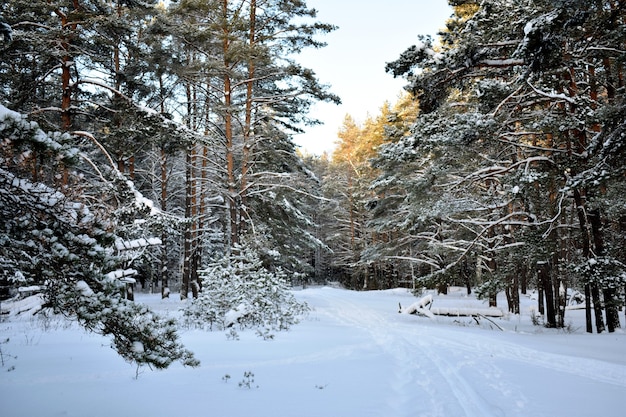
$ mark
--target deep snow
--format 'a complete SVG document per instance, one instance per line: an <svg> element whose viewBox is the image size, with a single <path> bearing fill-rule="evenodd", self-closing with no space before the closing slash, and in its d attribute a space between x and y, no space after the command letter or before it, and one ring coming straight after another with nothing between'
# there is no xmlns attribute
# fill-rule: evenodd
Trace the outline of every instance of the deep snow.
<svg viewBox="0 0 626 417"><path fill-rule="evenodd" d="M87 333L59 319L48 320L44 329L39 319L11 318L0 323L0 347L4 364L0 369L0 417L75 416L79 417L166 416L189 417L251 416L262 417L436 416L457 417L521 416L528 417L623 417L626 412L626 334L622 331L611 334L591 335L584 333L584 310L568 311L572 332L531 325L530 309L535 302L523 297L523 315L491 319L505 330L501 331L485 319L437 317L433 319L398 313L399 303L406 307L419 300L404 290L357 292L325 287L295 291L296 297L313 307L309 315L289 332L278 333L275 340L265 342L251 331L239 332L240 340L229 340L224 333L182 329L182 340L202 362L200 369L185 368L177 364L165 371L137 370L116 355L106 338ZM458 291L434 298L433 307L481 308L484 304ZM164 313L179 315L180 303L175 296L162 302L157 295L136 294L136 299Z"/></svg>

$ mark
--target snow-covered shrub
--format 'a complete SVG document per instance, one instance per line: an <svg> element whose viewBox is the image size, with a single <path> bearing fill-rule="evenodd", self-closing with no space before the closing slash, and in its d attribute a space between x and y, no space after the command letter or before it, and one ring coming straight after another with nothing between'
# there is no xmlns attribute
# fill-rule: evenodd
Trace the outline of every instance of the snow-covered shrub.
<svg viewBox="0 0 626 417"><path fill-rule="evenodd" d="M184 319L187 325L222 330L235 327L255 329L258 335L264 338L273 338L273 332L285 330L298 323L300 317L308 311L307 303L299 303L290 291L286 274L279 268L274 271L267 270L263 265L257 253L245 248L238 248L239 254L233 254L229 257L225 257L213 264L208 268L199 272L202 284L202 290L199 296L183 309Z"/></svg>

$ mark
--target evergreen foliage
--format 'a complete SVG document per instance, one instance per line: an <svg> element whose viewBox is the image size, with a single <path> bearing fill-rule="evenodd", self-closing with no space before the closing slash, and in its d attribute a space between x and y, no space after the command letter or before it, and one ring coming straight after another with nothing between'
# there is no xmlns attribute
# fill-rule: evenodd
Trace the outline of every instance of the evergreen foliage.
<svg viewBox="0 0 626 417"><path fill-rule="evenodd" d="M301 67L292 57L304 48L325 46L316 36L335 30L332 25L315 21L317 13L303 2L263 0L246 2L180 1L164 5L152 0L139 2L81 0L73 2L11 0L0 5L0 12L12 33L11 40L1 45L4 59L0 66L0 99L49 130L67 133L63 146L72 146L80 157L76 169L82 174L80 194L93 199L106 195L99 210L111 213L110 224L120 238L129 240L158 235L162 243L159 254L147 250L141 260L134 260L152 289L161 284L164 296L181 281L181 297L186 298L190 288L199 288L196 270L214 253L229 253L231 247L243 239L267 251L262 258L269 267L281 266L301 276L312 271L307 254L324 245L311 232L317 185L299 161L290 136L303 124L318 123L305 115L314 100L339 101L310 69ZM121 204L135 190L152 199L153 207L129 210ZM245 239L249 233L257 239Z"/></svg>
<svg viewBox="0 0 626 417"><path fill-rule="evenodd" d="M76 149L64 147L57 139L67 140L69 135L56 133L46 134L37 125L17 113L0 106L0 200L0 264L2 268L1 280L14 290L19 286L39 287L44 293L44 306L52 312L74 318L85 328L113 338L113 348L125 359L136 364L165 368L178 359L186 365L196 366L200 363L179 343L174 321L161 319L144 306L139 306L124 299L125 284L108 272L119 267L123 261L113 252L116 236L108 230L110 222L103 220L88 202L75 200L67 193L69 189L26 179L23 175L36 176L28 169L31 164L30 154L36 153L47 165L37 166L36 170L59 172L56 164L61 163L66 167L76 157ZM53 183L58 179L53 176L49 179ZM126 203L133 204L135 196Z"/></svg>
<svg viewBox="0 0 626 417"><path fill-rule="evenodd" d="M518 293L536 285L546 298L549 325L562 326L565 309L564 288L587 289L588 308L594 307L598 332L604 331L602 304L613 327L619 324L614 307L623 303L624 282L620 267L623 263L624 191L623 159L624 25L622 2L526 1L489 0L449 2L455 11L437 40L423 35L386 69L393 75L405 77L418 112L403 112L411 107L405 102L386 114L382 139L379 133L360 128L349 118L337 135L341 140L330 164L318 166L329 201L324 208L335 217L325 225L325 240L334 252L329 256L345 275L338 274L342 283L355 288L381 264L379 284L388 281L394 286L411 280L418 291L423 286L445 289L449 285L466 285L494 304L496 292L505 291L510 311L519 312ZM357 156L369 151L370 166ZM371 177L357 186L356 177Z"/></svg>
<svg viewBox="0 0 626 417"><path fill-rule="evenodd" d="M287 275L281 268L271 271L265 268L258 254L244 245L231 253L231 257L225 257L199 272L203 289L198 298L192 300L184 310L185 323L191 326L215 328L221 330L232 328L254 329L261 338L272 339L275 332L287 330L293 325L298 323L301 316L307 313L309 307L304 303L299 303L291 293Z"/></svg>
<svg viewBox="0 0 626 417"><path fill-rule="evenodd" d="M589 296L597 307L601 302L599 287L608 305L617 303L615 287L624 288L621 279L611 286L578 268L573 275L568 265L593 263L607 254L606 237L614 234L624 213L613 192L624 189L622 169L611 161L622 157L623 116L618 109L623 101L623 67L624 23L621 2L516 2L492 0L480 2L450 2L456 10L437 46L430 38L423 38L386 67L394 76L405 76L420 105L421 114L407 138L392 138L382 147L374 166L383 173L373 185L380 195L371 224L381 230L384 226L398 236L391 252L431 269L420 273L420 282L446 284L465 276L463 264L475 262L474 279L493 302L495 291L506 288L508 294L518 293L518 275L526 276L538 270L537 283L554 297L547 300L561 315L548 321L562 321L560 286L589 286ZM529 264L517 260L523 254L528 254ZM615 314L607 310L607 318Z"/></svg>

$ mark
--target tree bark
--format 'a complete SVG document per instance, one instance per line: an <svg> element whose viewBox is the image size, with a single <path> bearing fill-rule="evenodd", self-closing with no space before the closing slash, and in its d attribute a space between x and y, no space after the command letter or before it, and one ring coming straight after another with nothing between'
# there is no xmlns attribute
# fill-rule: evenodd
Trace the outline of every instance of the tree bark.
<svg viewBox="0 0 626 417"><path fill-rule="evenodd" d="M527 284L528 276L528 267L526 263L525 263L520 267L519 271L520 281L520 292L525 295L527 292L528 282Z"/></svg>
<svg viewBox="0 0 626 417"><path fill-rule="evenodd" d="M551 277L550 268L548 263L538 264L538 275L540 284L543 289L543 292L545 296L545 305L546 311L545 315L546 319L546 326L552 328L557 327L554 292Z"/></svg>
<svg viewBox="0 0 626 417"><path fill-rule="evenodd" d="M193 147L190 147L187 151L185 176L186 181L185 204L185 219L186 221L184 233L183 252L183 263L182 280L180 292L181 301L187 299L190 287L191 279L192 236L192 224L194 221L192 213L192 200L193 186L192 182L193 172Z"/></svg>
<svg viewBox="0 0 626 417"><path fill-rule="evenodd" d="M593 255L591 251L592 234L591 227L588 220L584 198L580 190L575 188L573 193L582 234L582 243L583 259L590 259ZM596 282L591 282L586 285L588 285L590 294L586 294L587 298L591 295L595 317L596 329L598 333L602 333L605 329L604 323L602 315L602 310L599 292ZM591 315L590 310L592 307L590 303L586 303L586 307L588 310L586 314ZM586 331L590 331L588 327Z"/></svg>
<svg viewBox="0 0 626 417"><path fill-rule="evenodd" d="M586 284L584 289L585 291L585 313L586 333L593 333L592 317L591 294L591 286L588 284Z"/></svg>
<svg viewBox="0 0 626 417"><path fill-rule="evenodd" d="M162 298L169 298L169 281L168 258L168 251L167 247L168 241L168 235L164 225L161 234L161 266L159 274L161 285L161 294ZM161 182L160 186L161 190L161 211L166 214L167 210L168 187L167 162L168 158L165 150L162 146L160 153L160 166Z"/></svg>
<svg viewBox="0 0 626 417"><path fill-rule="evenodd" d="M519 286L519 274L515 274L511 277L509 277L509 284L507 287L507 301L510 312L514 314L520 314L520 309Z"/></svg>
<svg viewBox="0 0 626 417"><path fill-rule="evenodd" d="M603 288L604 305L606 314L606 322L609 332L614 332L616 328L620 328L621 326L619 318L618 303L616 299L616 291L612 288ZM588 216L592 231L595 250L597 256L604 256L605 252L604 243L604 235L601 217L599 209L594 209L589 212Z"/></svg>
<svg viewBox="0 0 626 417"><path fill-rule="evenodd" d="M245 112L243 134L243 148L241 174L240 196L241 200L241 210L245 210L246 205L246 192L248 185L248 172L250 165L250 156L254 143L253 110L254 88L256 73L256 67L255 63L256 55L254 51L256 47L256 27L257 5L256 0L250 0L249 25L249 50L247 59L248 69L246 88L246 93ZM244 215L239 218L245 218L245 212Z"/></svg>
<svg viewBox="0 0 626 417"><path fill-rule="evenodd" d="M600 297L600 292L598 287L596 283L591 283L590 288L591 286L591 293L592 297L594 314L595 315L596 329L597 333L601 333L605 330L605 326L603 317L602 304Z"/></svg>
<svg viewBox="0 0 626 417"><path fill-rule="evenodd" d="M239 243L238 216L238 190L236 186L236 181L234 159L234 138L233 125L232 102L232 86L230 74L231 67L230 56L230 30L228 24L228 0L223 0L222 5L222 11L224 23L222 30L223 34L222 45L224 75L223 76L223 91L225 112L224 119L224 130L226 153L227 187L228 191L227 202L228 200L230 222L229 223L230 231L229 229L230 248Z"/></svg>
<svg viewBox="0 0 626 417"><path fill-rule="evenodd" d="M60 38L60 45L62 50L61 63L62 96L61 103L61 129L65 131L71 130L72 124L72 116L71 111L72 99L71 76L70 67L75 64L71 54L72 39L78 27L78 23L70 21L68 14L57 8L54 13L61 19L61 33L68 33ZM79 0L72 0L73 11L77 11L80 7Z"/></svg>

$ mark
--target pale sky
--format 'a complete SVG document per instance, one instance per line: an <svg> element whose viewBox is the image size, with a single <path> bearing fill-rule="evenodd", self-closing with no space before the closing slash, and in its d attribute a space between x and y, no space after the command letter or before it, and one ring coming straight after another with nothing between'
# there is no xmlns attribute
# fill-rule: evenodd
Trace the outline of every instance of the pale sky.
<svg viewBox="0 0 626 417"><path fill-rule="evenodd" d="M319 38L328 44L325 48L305 51L295 59L304 66L313 69L322 83L331 85L331 91L342 98L342 105L319 103L314 106L310 115L324 122L322 126L308 127L306 133L294 136L296 143L309 153L320 154L325 151L331 153L337 138L337 134L346 114L350 114L357 122L363 122L368 115L376 116L385 101L395 102L407 81L401 78L395 79L384 71L386 63L396 60L404 50L416 43L419 34L436 36L439 29L443 28L452 11L445 0L307 0L307 5L318 10L318 21L339 26L336 31Z"/></svg>

